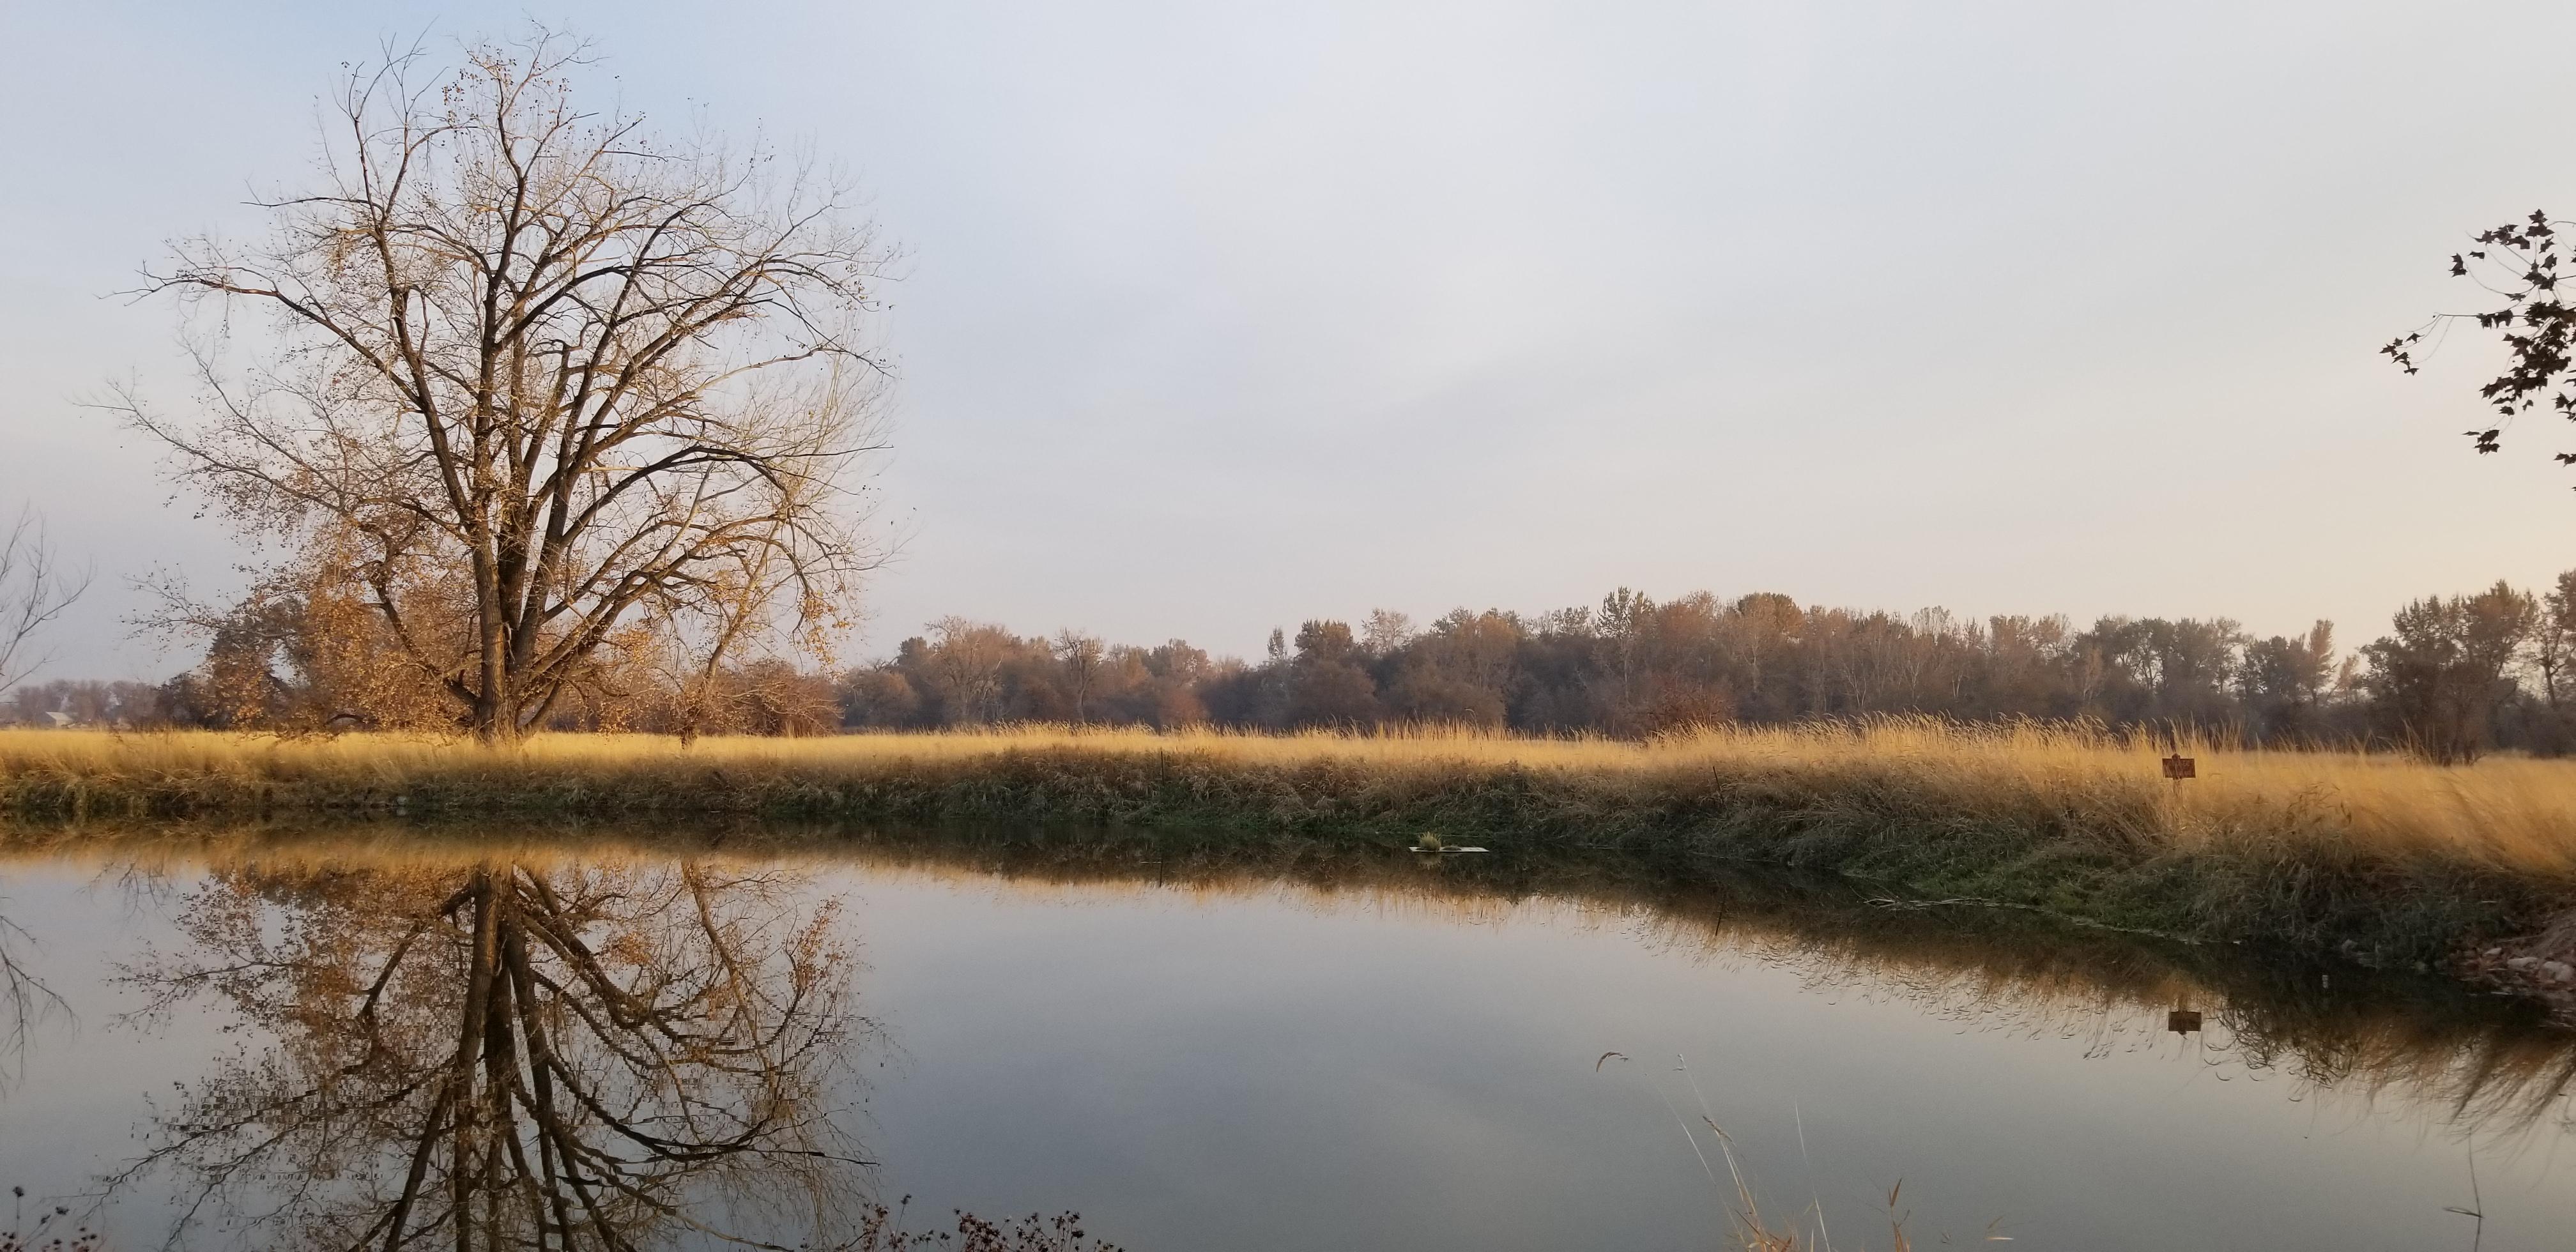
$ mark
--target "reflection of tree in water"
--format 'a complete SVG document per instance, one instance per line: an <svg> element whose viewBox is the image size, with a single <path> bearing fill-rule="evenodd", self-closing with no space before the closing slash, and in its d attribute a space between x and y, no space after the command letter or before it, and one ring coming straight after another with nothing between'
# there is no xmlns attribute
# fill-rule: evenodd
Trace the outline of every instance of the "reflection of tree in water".
<svg viewBox="0 0 2576 1252"><path fill-rule="evenodd" d="M17 1076L26 1051L30 1029L49 1013L65 1008L63 1000L29 967L25 954L34 946L31 935L4 915L0 915L0 1085Z"/></svg>
<svg viewBox="0 0 2576 1252"><path fill-rule="evenodd" d="M806 900L789 875L702 862L630 866L488 861L465 866L239 867L217 871L185 904L180 921L194 951L142 961L126 972L162 1008L209 995L274 1044L234 1058L154 1119L160 1142L118 1182L166 1168L189 1185L180 1234L215 1201L241 1201L245 1221L310 1247L623 1248L685 1237L764 1247L744 1226L857 1229L866 1215L852 1203L861 1167L824 1094L846 1051L873 1031L848 1005L851 960L831 934L837 903Z"/></svg>
<svg viewBox="0 0 2576 1252"><path fill-rule="evenodd" d="M1538 856L1392 861L1364 850L1287 840L1241 849L1144 842L1153 835L949 838L937 844L843 841L844 852L879 866L945 876L998 876L1024 890L1176 891L1197 896L1258 895L1331 908L1343 900L1486 924L1527 908L1622 932L1689 959L1787 969L1819 994L1898 999L1969 1029L2063 1036L2093 1052L2190 1047L2202 1063L2234 1073L2285 1077L2309 1092L2365 1108L2385 1103L2436 1120L2446 1132L2474 1139L2480 1150L2522 1151L2576 1131L2576 1038L2532 1007L2478 995L2448 980L2333 965L2270 962L2233 946L2194 946L2036 920L2017 913L1892 909L1869 902L1875 892L1846 880L1761 871ZM2184 1040L2163 1031L2168 1009L2204 1009L2207 1029Z"/></svg>
<svg viewBox="0 0 2576 1252"><path fill-rule="evenodd" d="M1664 942L1722 952L1794 971L1813 989L1868 998L1894 997L1967 1028L2054 1036L2083 1043L2089 1056L2138 1049L2186 1049L2222 1078L2277 1075L2295 1084L2295 1099L2321 1095L2363 1110L2387 1100L2489 1150L2519 1152L2576 1129L2576 1039L2531 1006L2502 1003L2441 980L2344 966L2265 962L2230 949L2184 945L2046 925L1970 927L1877 908L1842 909L1813 920L1721 906L1699 912L1669 903L1644 927ZM2185 1038L2167 1029L2171 1009L2193 1009L2206 1024Z"/></svg>
<svg viewBox="0 0 2576 1252"><path fill-rule="evenodd" d="M0 916L0 1057L15 1058L23 1053L27 1029L38 1010L43 988L20 959L17 949L26 939L25 931L4 916Z"/></svg>

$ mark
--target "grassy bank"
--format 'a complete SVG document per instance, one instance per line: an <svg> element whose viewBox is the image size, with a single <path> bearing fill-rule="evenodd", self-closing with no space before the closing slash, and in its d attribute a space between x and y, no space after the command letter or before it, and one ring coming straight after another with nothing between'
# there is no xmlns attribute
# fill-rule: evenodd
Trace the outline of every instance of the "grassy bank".
<svg viewBox="0 0 2576 1252"><path fill-rule="evenodd" d="M2576 763L2499 759L2453 769L2365 754L2236 752L2197 746L2200 777L2177 787L2161 779L2152 743L2055 727L1973 730L1898 721L1860 729L1724 730L1644 744L1451 735L1274 737L1037 729L990 733L678 742L629 736L546 736L516 750L379 735L291 741L197 733L0 732L0 809L25 822L142 817L203 819L388 810L426 818L559 817L610 820L728 814L919 823L1069 823L1127 831L1167 847L1283 840L1403 847L1426 831L1511 854L1617 857L1683 879L1725 862L1758 862L1840 873L1884 885L1887 893L1967 911L2005 906L2204 941L2257 943L2399 964L2439 963L2466 946L2537 929L2576 900Z"/></svg>

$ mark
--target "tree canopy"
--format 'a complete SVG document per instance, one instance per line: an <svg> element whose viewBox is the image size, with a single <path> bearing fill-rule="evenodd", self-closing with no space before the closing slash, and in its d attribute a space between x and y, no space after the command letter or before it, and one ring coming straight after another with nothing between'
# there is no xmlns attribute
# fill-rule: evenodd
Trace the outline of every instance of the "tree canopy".
<svg viewBox="0 0 2576 1252"><path fill-rule="evenodd" d="M186 238L147 285L187 308L203 403L174 418L125 393L116 407L175 451L177 473L245 531L286 539L305 577L364 607L348 629L401 662L484 739L512 740L582 684L600 681L604 649L720 657L772 632L818 645L847 619L858 576L876 564L854 471L881 443L877 403L887 371L864 337L886 256L840 181L767 148L658 136L635 114L580 108L573 82L589 63L584 45L540 28L507 45L474 45L445 73L417 50L352 70L333 99L313 182L263 200L272 228L258 243ZM245 363L235 361L236 314L266 314Z"/></svg>
<svg viewBox="0 0 2576 1252"><path fill-rule="evenodd" d="M2417 373L2425 334L2465 320L2480 330L2497 331L2508 354L2506 368L2479 389L2500 418L2496 425L2465 432L2479 453L2499 452L2506 427L2518 416L2543 405L2563 418L2576 421L2576 309L2558 295L2564 255L2559 222L2537 209L2524 219L2479 232L2472 248L2450 256L2449 273L2473 281L2501 303L2481 312L2436 315L2426 326L2391 341L2380 350L2408 374ZM2554 458L2561 464L2576 465L2576 452L2559 452Z"/></svg>

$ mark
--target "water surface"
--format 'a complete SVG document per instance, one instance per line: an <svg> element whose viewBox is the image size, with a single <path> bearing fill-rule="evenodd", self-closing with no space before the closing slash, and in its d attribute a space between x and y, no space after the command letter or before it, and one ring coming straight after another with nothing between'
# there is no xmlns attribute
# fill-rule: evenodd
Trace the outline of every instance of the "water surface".
<svg viewBox="0 0 2576 1252"><path fill-rule="evenodd" d="M114 1247L381 1245L391 1225L451 1247L459 1177L477 1235L721 1247L711 1231L788 1246L847 1233L869 1200L914 1196L910 1215L1081 1211L1088 1232L1132 1248L1704 1248L1722 1244L1738 1169L1769 1217L1829 1229L1837 1247L1886 1247L1890 1188L1917 1247L2009 1236L2022 1248L2558 1247L2576 1219L2568 1096L2576 1045L2520 1011L2428 983L1983 919L1891 914L1826 887L1751 881L1642 893L1629 877L1386 856L1256 866L1089 856L1024 840L865 839L791 852L758 842L535 837L386 855L381 833L355 839L82 845L0 864L8 954L40 982L0 1103L0 1177L105 1226ZM467 1150L442 1102L470 1022L481 1029Z"/></svg>

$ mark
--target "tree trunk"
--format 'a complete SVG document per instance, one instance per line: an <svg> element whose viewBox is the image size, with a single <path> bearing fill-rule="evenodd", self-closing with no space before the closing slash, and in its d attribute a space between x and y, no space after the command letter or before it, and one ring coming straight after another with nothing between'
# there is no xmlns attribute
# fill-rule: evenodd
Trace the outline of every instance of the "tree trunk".
<svg viewBox="0 0 2576 1252"><path fill-rule="evenodd" d="M498 887L489 866L476 869L469 888L475 909L470 952L468 985L456 1054L452 1062L450 1102L455 1114L451 1188L458 1252L472 1252L469 1215L475 1187L469 1164L475 1159L482 1112L476 1090L478 1051L485 1045L485 1022L497 953Z"/></svg>
<svg viewBox="0 0 2576 1252"><path fill-rule="evenodd" d="M473 730L477 740L487 746L515 746L523 736L517 711L507 700L488 692L478 698L473 716Z"/></svg>

